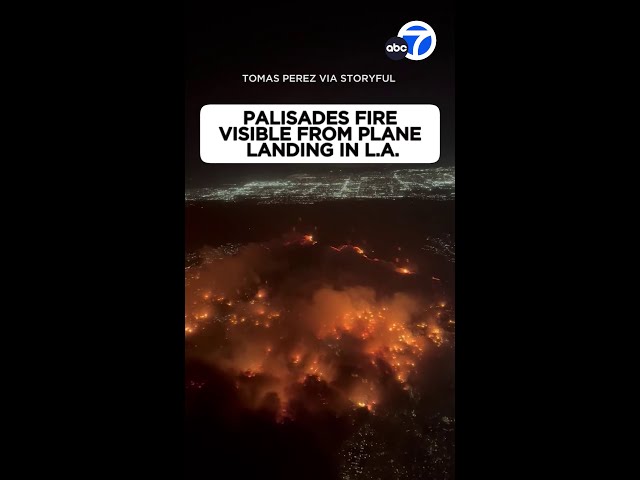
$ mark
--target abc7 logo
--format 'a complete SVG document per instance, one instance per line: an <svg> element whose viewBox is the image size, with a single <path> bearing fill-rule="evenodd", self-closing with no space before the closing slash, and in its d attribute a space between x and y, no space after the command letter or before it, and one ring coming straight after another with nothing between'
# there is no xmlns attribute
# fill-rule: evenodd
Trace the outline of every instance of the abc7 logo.
<svg viewBox="0 0 640 480"><path fill-rule="evenodd" d="M429 25L424 22L418 21L412 21L405 24L399 31L397 37L393 37L388 40L385 46L385 52L390 59L397 60L404 58L415 61L424 60L432 54L436 45L436 36L434 31Z"/></svg>
<svg viewBox="0 0 640 480"><path fill-rule="evenodd" d="M390 59L395 60L399 60L403 59L407 55L408 49L408 44L403 38L399 37L392 37L386 42L385 46L385 50L386 54Z"/></svg>

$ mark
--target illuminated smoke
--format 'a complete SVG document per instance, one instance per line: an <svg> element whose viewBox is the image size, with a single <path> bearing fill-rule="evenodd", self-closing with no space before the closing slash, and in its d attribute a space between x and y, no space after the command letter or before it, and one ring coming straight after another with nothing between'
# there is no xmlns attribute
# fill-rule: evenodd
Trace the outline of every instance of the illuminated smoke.
<svg viewBox="0 0 640 480"><path fill-rule="evenodd" d="M361 247L346 245L338 247L324 245L311 235L289 235L282 240L244 246L234 255L222 257L201 251L201 263L186 269L185 288L185 333L188 354L221 369L232 379L245 406L254 409L272 409L279 418L295 416L295 410L301 405L308 410L327 410L340 411L352 408L365 408L374 413L392 388L409 389L426 353L450 341L451 316L445 324L442 314L446 305L442 298L432 298L429 294L404 293L394 282L417 272L390 262L369 257ZM417 274L403 281L421 281Z"/></svg>

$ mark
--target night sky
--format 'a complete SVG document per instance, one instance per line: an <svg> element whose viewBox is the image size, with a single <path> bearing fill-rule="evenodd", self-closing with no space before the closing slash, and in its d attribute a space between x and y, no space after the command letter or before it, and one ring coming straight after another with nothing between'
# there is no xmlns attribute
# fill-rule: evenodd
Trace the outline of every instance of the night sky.
<svg viewBox="0 0 640 480"><path fill-rule="evenodd" d="M280 165L213 165L202 162L199 155L199 113L202 105L221 103L317 103L321 104L358 103L434 103L441 110L441 158L434 166L454 165L454 26L453 9L450 2L433 2L421 9L408 9L399 13L392 8L382 10L370 9L356 16L345 17L338 11L325 11L310 6L310 13L304 21L290 19L286 12L275 16L272 8L254 8L242 19L224 17L213 2L197 6L192 3L186 9L185 40L185 116L185 163L187 187L212 186L227 182L278 176L302 171L311 172L335 168L330 165L306 165L302 170L300 164ZM437 33L437 46L433 54L424 61L393 61L387 58L383 50L385 42L397 33L401 26L412 20L421 20L430 24ZM330 83L243 83L242 74L291 74L295 73L334 74L392 74L397 83ZM343 166L342 168L365 169L386 167L379 165Z"/></svg>

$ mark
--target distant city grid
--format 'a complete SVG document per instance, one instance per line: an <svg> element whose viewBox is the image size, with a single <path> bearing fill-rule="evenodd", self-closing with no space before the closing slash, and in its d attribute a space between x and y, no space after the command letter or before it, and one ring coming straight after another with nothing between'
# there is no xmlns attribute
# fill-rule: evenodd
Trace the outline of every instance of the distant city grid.
<svg viewBox="0 0 640 480"><path fill-rule="evenodd" d="M234 202L251 200L266 204L295 203L304 203L311 204L324 201L347 199L388 199L411 198L447 201L455 199L455 167L428 168L395 170L384 172L367 172L360 174L341 172L334 172L315 174L295 174L280 180L259 181L231 184L216 188L200 188L186 190L185 201L219 201Z"/></svg>

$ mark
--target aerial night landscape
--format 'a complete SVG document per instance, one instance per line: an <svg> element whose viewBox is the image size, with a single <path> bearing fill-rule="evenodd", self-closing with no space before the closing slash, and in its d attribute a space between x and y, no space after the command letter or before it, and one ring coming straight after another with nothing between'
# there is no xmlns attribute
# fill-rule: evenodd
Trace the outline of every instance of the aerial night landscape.
<svg viewBox="0 0 640 480"><path fill-rule="evenodd" d="M211 187L186 187L185 326L186 457L188 478L202 477L210 470L212 461L225 464L236 475L265 475L271 478L340 479L454 479L455 231L454 227L455 167L322 169L309 172L299 165L298 171L253 180L247 172Z"/></svg>
<svg viewBox="0 0 640 480"><path fill-rule="evenodd" d="M188 3L185 22L184 159L184 222L184 340L179 317L174 331L184 348L185 477L189 479L232 478L299 480L455 480L456 435L455 372L456 319L456 179L453 8L448 3L434 3L412 13L383 9L361 9L355 18L320 6L297 21L267 5L252 16L248 7L237 20L221 14L216 2ZM271 127L296 118L296 130L305 114L311 119L310 128L341 127L392 128L420 127L420 137L362 141L360 155L290 154L288 146L306 148L322 141L308 137L287 139ZM385 53L385 43L416 19L437 30L438 48L424 61L394 60ZM269 140L234 141L244 127L269 127ZM397 156L369 157L368 150L381 152L388 141ZM358 126L358 115L371 115L372 123ZM350 123L332 125L330 112ZM366 75L368 82L340 81ZM274 152L253 157L266 146ZM287 146L287 152L277 153L276 145ZM338 81L320 81L334 75Z"/></svg>
<svg viewBox="0 0 640 480"><path fill-rule="evenodd" d="M245 182L241 184L229 184L219 188L207 188L189 189L186 193L186 201L211 200L232 201L255 200L265 203L313 203L341 199L383 199L408 198L442 200L453 200L455 196L455 175L453 167L441 167L437 168L417 168L405 170L392 170L385 172L352 173L337 171L330 171L318 174L293 174L279 180Z"/></svg>

